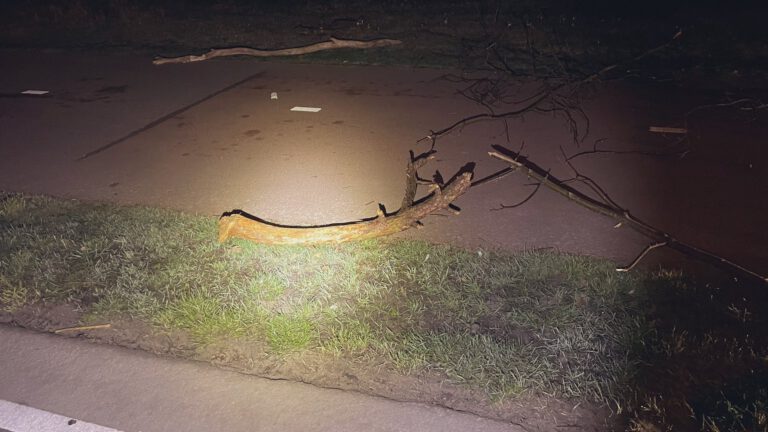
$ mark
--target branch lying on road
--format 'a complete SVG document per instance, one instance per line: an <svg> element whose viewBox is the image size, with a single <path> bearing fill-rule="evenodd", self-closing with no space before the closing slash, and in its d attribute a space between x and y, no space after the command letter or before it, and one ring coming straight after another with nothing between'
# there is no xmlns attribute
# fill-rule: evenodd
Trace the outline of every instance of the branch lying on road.
<svg viewBox="0 0 768 432"><path fill-rule="evenodd" d="M344 48L365 49L398 45L403 42L399 40L389 39L379 39L367 41L351 40L339 39L331 37L329 41L312 44L300 47L270 50L264 50L245 47L241 47L218 49L212 49L206 53L201 55L189 55L169 58L159 57L153 60L153 64L157 65L177 63L186 63L202 61L218 57L241 55L259 57L292 56L312 53L320 51Z"/></svg>
<svg viewBox="0 0 768 432"><path fill-rule="evenodd" d="M406 190L402 208L388 217L381 209L375 218L354 222L316 226L286 226L272 223L238 211L234 211L223 215L219 222L219 241L224 242L230 238L237 237L265 244L298 244L337 243L356 240L361 240L390 235L420 225L419 220L438 211L448 208L453 201L469 189L471 183L472 173L467 170L461 173L442 189L436 184L431 184L431 194L419 202L413 203L417 178L415 170L426 162L431 157L431 152L411 160L407 169Z"/></svg>
<svg viewBox="0 0 768 432"><path fill-rule="evenodd" d="M496 149L504 152L489 152L490 156L508 163L511 169L524 172L527 176L568 199L588 209L618 221L616 228L625 225L655 242L644 249L633 261L629 266L617 269L617 271L629 271L649 252L654 249L665 246L683 253L694 258L726 268L736 272L768 283L768 277L761 275L713 253L678 240L669 234L654 227L632 216L629 211L620 207L606 197L601 194L601 200L593 198L568 185L563 181L552 176L544 169L519 154L503 148L495 145Z"/></svg>

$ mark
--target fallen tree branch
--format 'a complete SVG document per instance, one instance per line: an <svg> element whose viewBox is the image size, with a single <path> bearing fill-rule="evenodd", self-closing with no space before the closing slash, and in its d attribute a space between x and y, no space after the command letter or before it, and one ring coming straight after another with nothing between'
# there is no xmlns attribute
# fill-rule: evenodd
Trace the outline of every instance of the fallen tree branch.
<svg viewBox="0 0 768 432"><path fill-rule="evenodd" d="M379 39L367 41L338 39L331 37L329 41L317 43L299 47L270 50L264 50L245 47L240 47L217 49L212 49L206 53L201 55L189 55L169 58L159 57L153 60L153 64L157 65L179 63L187 63L203 61L218 57L241 55L259 57L293 56L311 53L325 50L329 50L345 48L366 49L399 45L403 41L391 39Z"/></svg>
<svg viewBox="0 0 768 432"><path fill-rule="evenodd" d="M374 238L393 234L419 225L421 219L435 212L448 208L453 201L469 189L471 183L472 173L467 171L461 173L442 189L436 184L431 184L431 194L417 203L412 202L415 193L416 177L415 169L427 161L432 154L427 154L410 161L407 169L406 192L401 209L389 216L380 209L376 217L354 222L316 226L288 226L272 223L238 211L233 211L222 216L219 221L219 242L224 242L233 237L241 238L265 244L302 244L337 243Z"/></svg>
<svg viewBox="0 0 768 432"><path fill-rule="evenodd" d="M512 169L525 173L528 177L536 180L546 187L583 207L618 221L616 228L625 225L655 242L649 246L628 266L617 269L617 271L627 271L632 268L649 252L654 249L665 246L702 261L717 265L738 273L768 283L768 277L759 274L714 253L686 243L676 239L669 234L654 227L632 216L629 211L607 201L600 201L585 194L568 185L563 181L551 176L549 172L519 154L496 145L497 150L503 150L505 153L495 152L488 152L490 156L508 163Z"/></svg>

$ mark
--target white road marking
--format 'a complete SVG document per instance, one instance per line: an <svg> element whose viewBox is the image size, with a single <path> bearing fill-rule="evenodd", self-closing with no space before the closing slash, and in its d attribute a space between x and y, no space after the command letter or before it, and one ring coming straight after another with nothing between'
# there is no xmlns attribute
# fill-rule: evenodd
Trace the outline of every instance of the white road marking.
<svg viewBox="0 0 768 432"><path fill-rule="evenodd" d="M292 108L291 107L290 111L306 112L310 112L315 113L321 111L321 108L315 107L308 107L296 106Z"/></svg>
<svg viewBox="0 0 768 432"><path fill-rule="evenodd" d="M115 429L105 427L26 406L3 400L0 400L0 431L6 430L10 432L120 432Z"/></svg>
<svg viewBox="0 0 768 432"><path fill-rule="evenodd" d="M28 95L45 95L49 93L49 91L45 90L35 90L29 89L31 90L26 90L21 92L21 94Z"/></svg>

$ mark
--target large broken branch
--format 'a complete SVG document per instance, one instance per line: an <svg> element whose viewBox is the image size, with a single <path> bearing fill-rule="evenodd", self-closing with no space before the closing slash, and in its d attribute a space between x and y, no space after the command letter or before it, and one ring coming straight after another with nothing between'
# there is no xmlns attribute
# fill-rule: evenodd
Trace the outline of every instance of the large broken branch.
<svg viewBox="0 0 768 432"><path fill-rule="evenodd" d="M654 249L665 246L697 259L735 271L740 274L768 283L768 277L759 274L714 253L683 242L660 230L632 216L628 210L619 207L609 200L605 199L601 201L587 195L568 185L563 181L552 176L549 172L517 153L504 149L504 154L497 152L489 152L490 156L508 163L512 169L521 172L548 188L583 207L618 221L616 227L627 226L654 241L654 243L644 249L633 261L629 266L617 269L617 271L627 271L631 269L649 252Z"/></svg>
<svg viewBox="0 0 768 432"><path fill-rule="evenodd" d="M207 60L218 57L241 55L259 57L293 56L311 53L325 50L329 50L345 48L365 49L392 46L401 44L403 41L391 39L379 39L367 41L351 40L339 39L331 37L330 41L322 42L299 47L282 49L268 50L264 50L245 47L240 47L217 49L212 49L206 53L201 55L189 55L169 58L159 57L153 60L153 64L158 65L174 63L187 63Z"/></svg>
<svg viewBox="0 0 768 432"><path fill-rule="evenodd" d="M219 222L219 241L223 242L233 237L241 238L265 244L298 244L337 243L356 240L361 240L390 235L419 225L420 219L446 208L470 187L472 172L463 172L442 189L437 185L431 185L432 193L420 201L413 204L416 178L415 168L422 165L430 156L411 160L407 169L406 192L402 207L395 214L388 216L379 210L377 217L354 222L316 226L288 226L276 224L239 212L233 212L223 215Z"/></svg>

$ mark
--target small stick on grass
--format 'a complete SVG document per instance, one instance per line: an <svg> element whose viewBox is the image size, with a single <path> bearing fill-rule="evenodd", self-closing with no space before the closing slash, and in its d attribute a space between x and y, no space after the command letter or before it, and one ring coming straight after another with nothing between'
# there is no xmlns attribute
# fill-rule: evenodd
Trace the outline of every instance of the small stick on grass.
<svg viewBox="0 0 768 432"><path fill-rule="evenodd" d="M68 332L72 332L92 330L103 329L107 329L111 328L111 324L107 323L107 324L92 325L86 326L71 327L58 329L54 331L55 334L59 334Z"/></svg>

